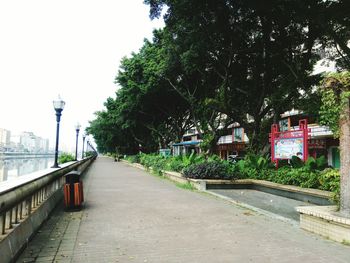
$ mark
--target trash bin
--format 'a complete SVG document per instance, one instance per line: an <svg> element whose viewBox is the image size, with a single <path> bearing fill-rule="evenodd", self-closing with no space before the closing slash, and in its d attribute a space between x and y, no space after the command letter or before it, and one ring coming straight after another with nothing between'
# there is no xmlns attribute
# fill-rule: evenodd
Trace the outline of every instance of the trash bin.
<svg viewBox="0 0 350 263"><path fill-rule="evenodd" d="M83 188L83 184L81 180L80 179L80 174L82 174L78 171L71 171L65 175L64 195L64 200L65 208L68 210L79 210L82 208L82 204L84 201Z"/></svg>

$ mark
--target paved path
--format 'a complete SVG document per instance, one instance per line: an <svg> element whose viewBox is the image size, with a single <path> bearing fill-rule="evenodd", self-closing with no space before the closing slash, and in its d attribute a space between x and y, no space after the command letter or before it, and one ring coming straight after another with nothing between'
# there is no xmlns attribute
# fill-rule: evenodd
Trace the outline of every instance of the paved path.
<svg viewBox="0 0 350 263"><path fill-rule="evenodd" d="M350 262L350 247L330 241L304 231L292 225L237 206L208 194L177 188L173 183L122 163L116 163L107 158L98 158L88 172L85 181L86 205L83 211L74 213L63 212L62 209L57 209L51 218L29 245L17 262L113 262L159 262L163 263L182 262L187 263L198 262L202 263L231 262L328 262Z"/></svg>

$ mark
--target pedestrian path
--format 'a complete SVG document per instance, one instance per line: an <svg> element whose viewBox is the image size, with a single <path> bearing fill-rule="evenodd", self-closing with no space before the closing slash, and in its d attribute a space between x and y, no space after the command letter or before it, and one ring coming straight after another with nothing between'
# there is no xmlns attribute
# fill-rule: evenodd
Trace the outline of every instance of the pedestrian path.
<svg viewBox="0 0 350 263"><path fill-rule="evenodd" d="M304 231L294 225L262 215L250 210L235 205L206 193L186 190L178 187L170 181L151 175L146 172L102 156L95 161L84 178L85 206L82 211L72 213L64 212L60 206L28 246L17 262L109 262L159 262L163 263L182 262L186 263L197 262L205 263L226 262L297 262L350 262L350 247L330 241Z"/></svg>

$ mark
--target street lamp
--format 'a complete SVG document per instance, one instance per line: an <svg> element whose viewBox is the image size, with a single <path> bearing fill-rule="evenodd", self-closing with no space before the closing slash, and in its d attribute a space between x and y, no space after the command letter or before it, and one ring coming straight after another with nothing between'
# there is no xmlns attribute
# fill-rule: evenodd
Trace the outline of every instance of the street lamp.
<svg viewBox="0 0 350 263"><path fill-rule="evenodd" d="M86 135L84 132L82 136L83 140L82 154L82 159L84 159L84 148Z"/></svg>
<svg viewBox="0 0 350 263"><path fill-rule="evenodd" d="M77 161L78 151L78 138L81 125L78 123L75 125L76 135L76 148L75 157L75 161Z"/></svg>
<svg viewBox="0 0 350 263"><path fill-rule="evenodd" d="M59 135L59 125L62 111L63 111L65 104L65 102L60 98L62 97L58 96L58 99L53 101L53 105L56 112L56 120L57 124L56 129L56 141L55 152L55 156L54 165L51 167L54 168L59 168L58 163L58 153Z"/></svg>

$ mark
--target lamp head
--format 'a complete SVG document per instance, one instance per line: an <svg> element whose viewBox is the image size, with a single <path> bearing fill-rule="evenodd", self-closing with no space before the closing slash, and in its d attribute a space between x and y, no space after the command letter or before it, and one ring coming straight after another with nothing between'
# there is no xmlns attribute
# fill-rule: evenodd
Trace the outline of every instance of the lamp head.
<svg viewBox="0 0 350 263"><path fill-rule="evenodd" d="M58 98L55 100L53 102L54 109L57 111L62 111L64 109L65 103L61 98L59 95Z"/></svg>
<svg viewBox="0 0 350 263"><path fill-rule="evenodd" d="M78 122L75 126L76 131L79 131L81 127L81 126Z"/></svg>

